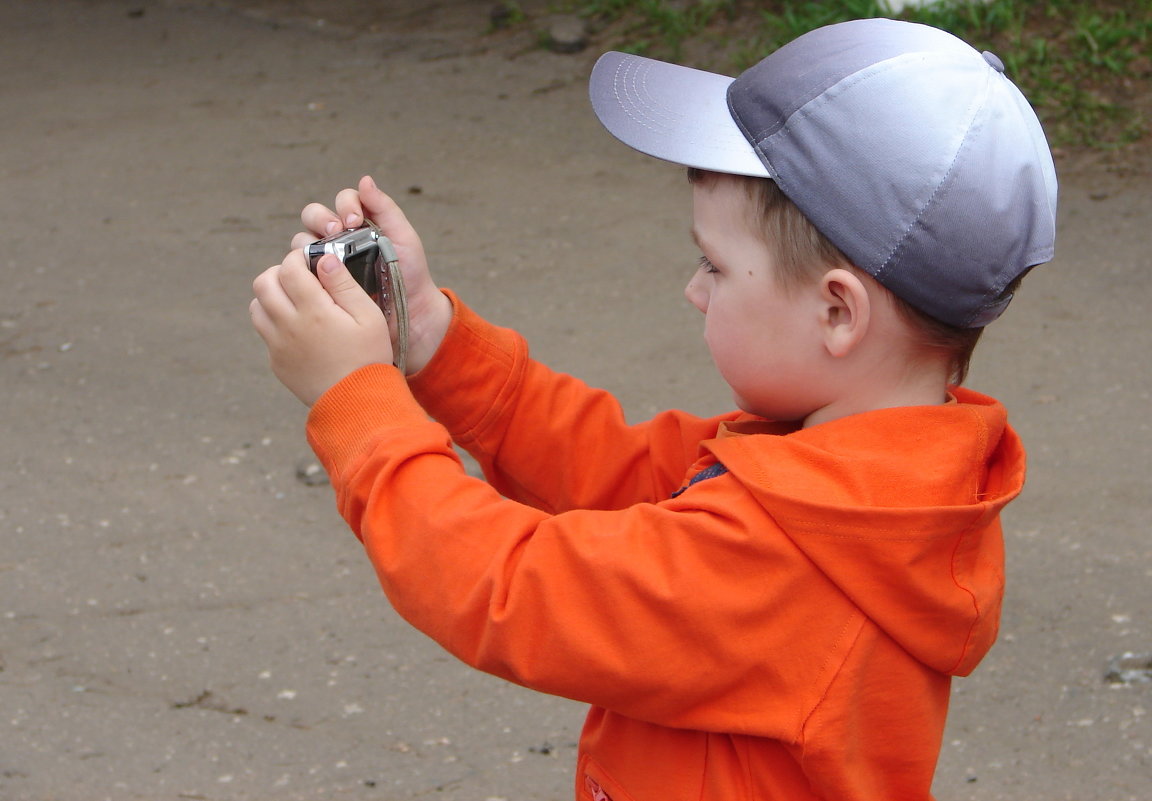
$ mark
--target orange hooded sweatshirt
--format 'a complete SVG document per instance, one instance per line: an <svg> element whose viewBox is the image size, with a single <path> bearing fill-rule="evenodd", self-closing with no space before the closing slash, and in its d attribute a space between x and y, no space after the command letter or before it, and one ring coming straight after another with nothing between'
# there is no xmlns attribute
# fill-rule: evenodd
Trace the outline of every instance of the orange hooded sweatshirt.
<svg viewBox="0 0 1152 801"><path fill-rule="evenodd" d="M1003 588L1003 551L998 511L1022 489L1025 455L998 402L959 388L951 404L872 411L800 430L737 413L710 420L672 411L629 427L612 397L530 360L521 336L487 324L454 298L456 317L434 360L407 385L396 369L378 364L353 373L322 397L309 416L308 437L332 478L339 510L363 542L386 594L401 615L467 664L531 688L592 704L581 740L575 796L583 801L927 800L943 732L951 676L969 674L995 640ZM490 483L467 477L450 445L450 436L480 460Z"/></svg>

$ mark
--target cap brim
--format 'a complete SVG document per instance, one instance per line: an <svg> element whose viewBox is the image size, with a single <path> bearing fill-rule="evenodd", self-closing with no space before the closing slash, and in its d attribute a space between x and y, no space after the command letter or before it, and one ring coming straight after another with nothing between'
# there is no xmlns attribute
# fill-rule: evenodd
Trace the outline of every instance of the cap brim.
<svg viewBox="0 0 1152 801"><path fill-rule="evenodd" d="M608 52L597 61L590 78L590 97L595 112L608 131L633 149L666 161L712 171L770 178L770 174L733 119L728 109L727 92L733 78L625 53Z"/></svg>

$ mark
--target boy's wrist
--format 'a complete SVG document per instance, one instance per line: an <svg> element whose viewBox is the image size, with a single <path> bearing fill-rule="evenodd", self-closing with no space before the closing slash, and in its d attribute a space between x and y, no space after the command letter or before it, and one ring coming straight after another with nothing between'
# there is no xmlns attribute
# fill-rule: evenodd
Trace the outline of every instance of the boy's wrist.
<svg viewBox="0 0 1152 801"><path fill-rule="evenodd" d="M409 333L409 346L406 375L411 376L419 372L433 359L446 337L456 313L455 305L451 295L437 289L434 296L429 298L428 306L411 315L411 329Z"/></svg>

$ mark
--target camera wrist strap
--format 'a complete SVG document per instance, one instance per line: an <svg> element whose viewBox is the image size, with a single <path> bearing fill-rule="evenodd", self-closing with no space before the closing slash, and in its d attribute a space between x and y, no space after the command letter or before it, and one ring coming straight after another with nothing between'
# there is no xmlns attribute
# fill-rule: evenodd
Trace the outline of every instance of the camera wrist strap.
<svg viewBox="0 0 1152 801"><path fill-rule="evenodd" d="M379 306L387 317L394 309L397 326L397 341L394 350L394 364L402 374L406 374L406 367L408 343L408 313L405 288L397 256L391 242L381 235L377 241L379 252L375 265L378 284L382 289L378 296Z"/></svg>

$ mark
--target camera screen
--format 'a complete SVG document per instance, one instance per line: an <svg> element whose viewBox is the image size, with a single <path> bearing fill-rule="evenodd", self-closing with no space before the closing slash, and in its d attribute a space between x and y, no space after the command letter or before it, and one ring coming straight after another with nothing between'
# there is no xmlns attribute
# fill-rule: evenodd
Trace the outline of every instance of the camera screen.
<svg viewBox="0 0 1152 801"><path fill-rule="evenodd" d="M376 262L378 252L378 248L372 247L348 257L345 261L346 265L353 277L368 294L375 297L379 290Z"/></svg>

